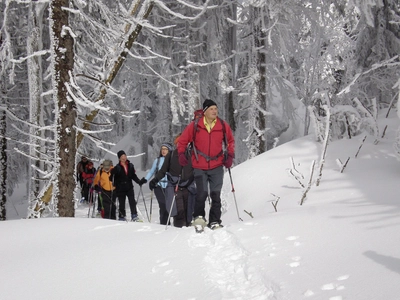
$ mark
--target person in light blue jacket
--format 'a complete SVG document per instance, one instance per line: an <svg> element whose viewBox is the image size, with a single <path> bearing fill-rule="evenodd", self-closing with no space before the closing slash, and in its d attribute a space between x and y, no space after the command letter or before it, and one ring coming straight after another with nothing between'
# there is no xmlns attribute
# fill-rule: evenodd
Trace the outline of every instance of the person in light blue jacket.
<svg viewBox="0 0 400 300"><path fill-rule="evenodd" d="M166 206L165 191L165 187L166 189L168 183L167 176L159 181L157 185L154 189L154 193L158 202L159 206L160 224L165 225L167 224L169 215L168 210ZM141 179L141 183L143 184L150 180L161 168L164 162L165 156L170 152L172 152L173 148L172 143L164 142L161 146L159 157L156 158L153 163L151 168L145 177Z"/></svg>

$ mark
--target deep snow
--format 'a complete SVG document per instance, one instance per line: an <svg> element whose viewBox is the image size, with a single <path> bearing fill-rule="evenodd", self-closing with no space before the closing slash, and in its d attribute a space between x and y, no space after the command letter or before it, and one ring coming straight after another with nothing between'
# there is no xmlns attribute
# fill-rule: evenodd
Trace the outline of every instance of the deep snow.
<svg viewBox="0 0 400 300"><path fill-rule="evenodd" d="M376 144L374 137L368 136L357 157L354 157L365 135L329 143L320 186L313 185L303 206L299 204L304 189L288 173L292 156L298 171L304 175L303 183L309 182L311 160L320 161L321 145L308 136L282 145L232 169L235 194L227 172L223 189L224 206L227 210L222 218L226 228L197 235L192 228L166 228L157 224L157 207L153 208L152 224L147 222L141 198L139 204L145 223L136 223L87 218L87 206L79 204L75 218L50 218L33 220L19 219L10 202L7 208L12 220L0 223L0 280L2 284L0 299L223 299L263 299L396 300L400 298L400 200L398 194L400 163L396 159L392 146L400 123L394 112L389 119L382 118L379 122L380 132L388 124L385 137ZM342 174L336 160L346 161L349 156L349 163ZM148 188L143 188L149 209L150 194ZM239 221L233 196L237 199L240 217L244 221ZM23 205L23 199L14 199L13 206ZM271 203L280 196L276 211Z"/></svg>

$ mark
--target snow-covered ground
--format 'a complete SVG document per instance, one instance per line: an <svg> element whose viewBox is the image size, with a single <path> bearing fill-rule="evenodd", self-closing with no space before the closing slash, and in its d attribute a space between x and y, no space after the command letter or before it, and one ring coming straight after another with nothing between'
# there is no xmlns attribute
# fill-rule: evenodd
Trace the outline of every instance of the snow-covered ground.
<svg viewBox="0 0 400 300"><path fill-rule="evenodd" d="M380 131L388 124L385 137L374 143L375 138L368 136L355 159L364 135L352 139L333 142L329 144L320 186L313 185L303 206L299 204L304 189L288 173L292 158L298 171L303 174L305 185L309 179L311 162L320 160L321 144L315 142L312 137L305 137L285 144L233 168L234 194L228 173L225 178L223 193L226 211L222 217L225 228L197 235L192 228L166 228L157 224L157 206L153 207L152 223L136 223L87 218L87 207L79 204L75 218L51 218L32 220L13 220L0 223L0 265L1 299L206 299L262 299L395 300L400 299L400 201L398 193L400 166L393 153L394 136L400 122L393 112L393 117L380 120ZM344 162L350 157L347 167L340 173L337 158ZM150 194L146 185L143 189L149 209ZM272 205L279 196L276 213ZM139 206L144 216L144 206L139 198ZM240 221L235 206L234 195L238 205ZM9 205L8 211L11 216L14 208ZM314 181L320 173L315 169Z"/></svg>

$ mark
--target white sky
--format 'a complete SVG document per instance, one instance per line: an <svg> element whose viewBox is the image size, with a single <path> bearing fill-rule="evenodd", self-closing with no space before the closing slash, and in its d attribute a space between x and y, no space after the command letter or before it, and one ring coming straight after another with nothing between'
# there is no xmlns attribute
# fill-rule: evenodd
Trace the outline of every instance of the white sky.
<svg viewBox="0 0 400 300"><path fill-rule="evenodd" d="M373 137L368 136L357 158L353 158L364 136L330 143L320 187L313 185L304 204L299 205L303 190L288 173L292 156L298 171L304 175L304 183L308 182L311 160L320 161L321 146L310 137L301 138L278 147L232 169L236 197L242 222L238 220L229 178L226 174L222 197L227 211L222 217L225 229L196 234L192 228L166 228L157 224L157 207L153 208L152 223L130 223L85 217L88 207L79 204L75 218L52 218L33 220L19 220L15 212L25 204L23 198L15 196L6 208L11 221L0 222L0 265L1 299L172 299L216 299L327 300L398 300L400 293L400 201L398 193L400 166L393 153L393 141L400 122L393 110L391 119L381 119L379 126L381 132L387 123L386 136L375 145ZM351 157L344 173L340 173L336 160L346 161L347 157ZM280 197L276 213L270 201L274 199L271 193ZM144 191L149 209L150 194L146 185ZM139 206L144 214L142 199L139 199ZM242 210L252 213L253 219ZM136 195L139 189L135 184Z"/></svg>

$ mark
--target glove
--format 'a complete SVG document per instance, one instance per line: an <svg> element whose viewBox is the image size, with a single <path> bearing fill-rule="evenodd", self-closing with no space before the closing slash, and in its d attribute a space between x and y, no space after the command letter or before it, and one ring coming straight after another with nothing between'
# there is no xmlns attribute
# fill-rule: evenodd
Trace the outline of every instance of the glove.
<svg viewBox="0 0 400 300"><path fill-rule="evenodd" d="M146 183L147 183L147 180L143 177L139 182L139 186L141 186Z"/></svg>
<svg viewBox="0 0 400 300"><path fill-rule="evenodd" d="M181 166L185 166L188 165L188 159L186 157L185 153L180 153L178 159L179 157L179 163Z"/></svg>
<svg viewBox="0 0 400 300"><path fill-rule="evenodd" d="M226 168L230 168L232 166L233 160L233 156L232 154L228 154L227 158L225 159L224 163L223 163Z"/></svg>
<svg viewBox="0 0 400 300"><path fill-rule="evenodd" d="M100 192L101 190L101 188L97 185L94 186L95 191Z"/></svg>
<svg viewBox="0 0 400 300"><path fill-rule="evenodd" d="M150 190L152 190L156 187L157 183L157 181L155 178L153 179L149 182L149 186Z"/></svg>

